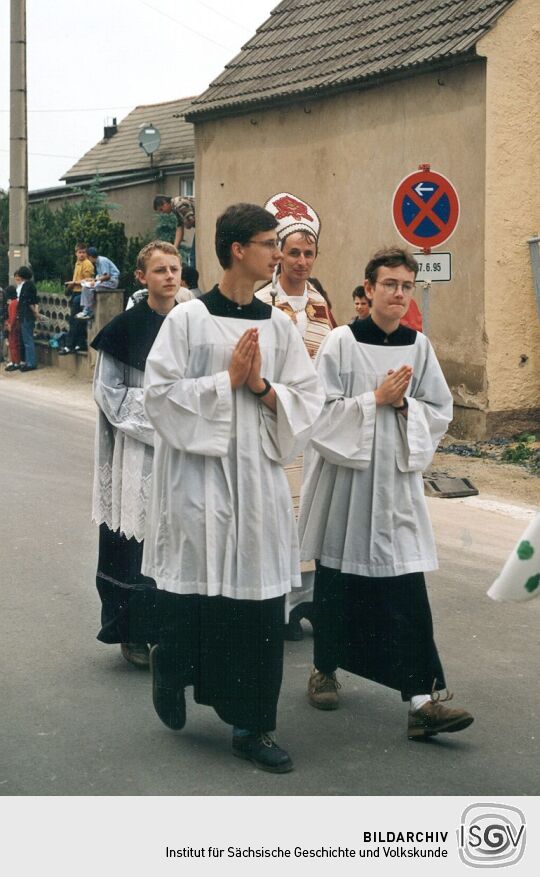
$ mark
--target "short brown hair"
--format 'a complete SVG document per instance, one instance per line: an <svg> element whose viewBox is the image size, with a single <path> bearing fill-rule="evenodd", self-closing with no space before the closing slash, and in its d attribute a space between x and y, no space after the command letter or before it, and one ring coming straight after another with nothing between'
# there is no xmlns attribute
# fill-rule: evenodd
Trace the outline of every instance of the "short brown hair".
<svg viewBox="0 0 540 877"><path fill-rule="evenodd" d="M157 240L149 243L142 248L138 254L136 264L137 269L144 272L148 261L155 251L159 251L168 254L177 256L181 260L178 249L172 244L165 241Z"/></svg>
<svg viewBox="0 0 540 877"><path fill-rule="evenodd" d="M169 196L159 194L154 197L153 202L153 210L156 211L166 204L170 204L172 202L172 198Z"/></svg>
<svg viewBox="0 0 540 877"><path fill-rule="evenodd" d="M232 244L236 242L244 246L248 244L253 235L275 229L278 223L274 216L265 209L258 205L242 202L228 207L218 218L216 223L215 244L216 254L221 266L226 270L232 266L232 256L231 252Z"/></svg>
<svg viewBox="0 0 540 877"><path fill-rule="evenodd" d="M393 246L380 249L371 258L365 268L365 277L371 285L374 285L377 279L378 271L379 267L397 267L402 265L409 269L416 276L419 269L418 263L411 252L398 246Z"/></svg>

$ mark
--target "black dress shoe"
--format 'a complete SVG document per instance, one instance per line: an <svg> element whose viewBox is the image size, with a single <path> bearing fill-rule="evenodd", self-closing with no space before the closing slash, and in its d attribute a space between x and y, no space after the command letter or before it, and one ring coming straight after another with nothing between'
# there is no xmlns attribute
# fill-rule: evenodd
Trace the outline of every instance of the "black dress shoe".
<svg viewBox="0 0 540 877"><path fill-rule="evenodd" d="M186 707L184 689L181 683L172 672L164 672L160 665L159 645L154 645L150 651L150 667L152 675L152 692L153 704L157 714L165 725L173 730L180 730L184 727L186 720Z"/></svg>
<svg viewBox="0 0 540 877"><path fill-rule="evenodd" d="M4 371L9 373L20 369L20 364L10 363L5 367Z"/></svg>
<svg viewBox="0 0 540 877"><path fill-rule="evenodd" d="M284 629L284 639L287 641L299 641L303 640L304 634L302 626L300 621L291 619L288 624L285 624Z"/></svg>
<svg viewBox="0 0 540 877"><path fill-rule="evenodd" d="M32 371L37 369L37 366L23 365L25 366L21 366L20 371L24 373L25 372Z"/></svg>
<svg viewBox="0 0 540 877"><path fill-rule="evenodd" d="M281 773L293 771L293 763L287 752L279 747L268 733L263 733L240 736L233 735L232 749L235 756L251 761L259 768L268 772Z"/></svg>
<svg viewBox="0 0 540 877"><path fill-rule="evenodd" d="M137 667L139 669L149 669L149 649L147 643L121 643L121 652L125 660Z"/></svg>

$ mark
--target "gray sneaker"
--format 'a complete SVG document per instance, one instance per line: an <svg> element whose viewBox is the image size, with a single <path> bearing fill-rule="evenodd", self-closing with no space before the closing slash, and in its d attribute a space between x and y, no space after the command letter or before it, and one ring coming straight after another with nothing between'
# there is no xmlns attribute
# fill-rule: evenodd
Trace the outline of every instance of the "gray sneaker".
<svg viewBox="0 0 540 877"><path fill-rule="evenodd" d="M339 704L337 690L342 687L337 680L335 673L327 674L318 671L314 668L310 676L308 683L308 698L311 705L317 709L326 710L334 710L338 708Z"/></svg>

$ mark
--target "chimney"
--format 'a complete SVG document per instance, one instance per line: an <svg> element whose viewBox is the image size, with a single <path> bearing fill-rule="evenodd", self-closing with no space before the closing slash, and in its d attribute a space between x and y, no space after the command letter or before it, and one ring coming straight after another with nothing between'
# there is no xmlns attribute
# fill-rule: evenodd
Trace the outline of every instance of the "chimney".
<svg viewBox="0 0 540 877"><path fill-rule="evenodd" d="M104 125L104 140L110 140L117 132L117 119L118 118L114 117L111 123Z"/></svg>

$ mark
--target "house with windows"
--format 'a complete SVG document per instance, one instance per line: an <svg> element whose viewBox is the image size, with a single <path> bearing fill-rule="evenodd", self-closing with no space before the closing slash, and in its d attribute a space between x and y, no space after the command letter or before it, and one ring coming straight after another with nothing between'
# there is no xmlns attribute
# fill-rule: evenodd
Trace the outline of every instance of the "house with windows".
<svg viewBox="0 0 540 877"><path fill-rule="evenodd" d="M276 192L292 192L313 206L321 218L320 250L315 272L329 293L339 322L352 318L351 292L363 279L363 269L373 251L381 245L402 241L393 220L392 203L400 182L424 164L450 180L459 195L460 218L452 237L433 251L451 254L451 280L430 286L428 332L455 397L453 434L473 438L537 428L540 417L540 330L530 253L540 228L540 188L538 184L540 144L540 22L536 0L283 0L203 94L192 101L186 118L195 128L196 197L198 204L197 248L203 270L202 283L207 289L219 274L213 243L216 215L230 203L245 200L262 204ZM423 305L423 289L417 290L418 305Z"/></svg>
<svg viewBox="0 0 540 877"><path fill-rule="evenodd" d="M29 198L30 204L47 200L52 208L70 198L78 198L75 188L88 186L98 175L101 189L107 194L108 200L118 206L113 219L124 223L127 236L145 236L153 230L156 216L151 208L155 194L178 195L194 195L194 138L193 125L185 121L184 115L191 103L192 97L178 100L136 107L118 125L115 119L104 128L102 139L74 164L63 176L65 185L31 192ZM141 132L145 131L159 131L159 147L149 154L139 145Z"/></svg>

